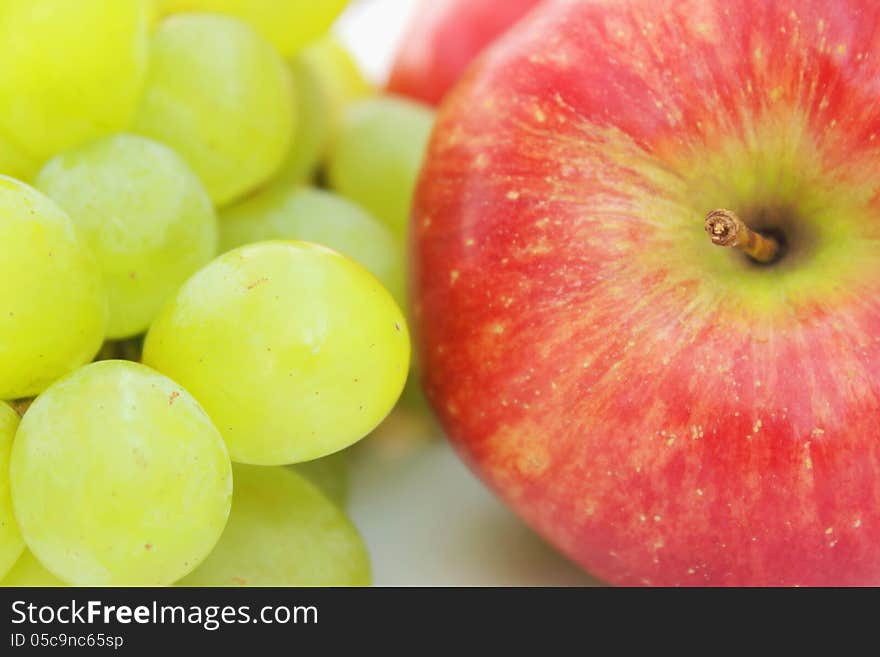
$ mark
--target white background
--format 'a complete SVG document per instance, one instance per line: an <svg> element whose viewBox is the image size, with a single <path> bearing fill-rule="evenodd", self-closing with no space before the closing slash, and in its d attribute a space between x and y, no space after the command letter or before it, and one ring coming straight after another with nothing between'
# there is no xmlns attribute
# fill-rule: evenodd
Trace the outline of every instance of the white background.
<svg viewBox="0 0 880 657"><path fill-rule="evenodd" d="M595 583L546 545L488 492L455 456L441 438L406 448L406 439L392 448L368 445L357 451L353 464L350 511L370 550L376 585L587 585ZM365 73L377 84L384 83L397 44L412 13L416 0L355 0L334 28L359 61Z"/></svg>

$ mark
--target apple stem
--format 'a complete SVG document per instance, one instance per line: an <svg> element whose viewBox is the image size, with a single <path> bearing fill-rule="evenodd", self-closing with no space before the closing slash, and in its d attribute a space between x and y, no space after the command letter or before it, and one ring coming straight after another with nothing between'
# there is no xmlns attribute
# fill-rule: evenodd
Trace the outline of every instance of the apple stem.
<svg viewBox="0 0 880 657"><path fill-rule="evenodd" d="M769 263L775 260L780 250L780 243L772 237L755 232L745 224L735 212L725 209L716 209L707 214L705 222L705 229L713 243L720 246L737 248L759 263Z"/></svg>

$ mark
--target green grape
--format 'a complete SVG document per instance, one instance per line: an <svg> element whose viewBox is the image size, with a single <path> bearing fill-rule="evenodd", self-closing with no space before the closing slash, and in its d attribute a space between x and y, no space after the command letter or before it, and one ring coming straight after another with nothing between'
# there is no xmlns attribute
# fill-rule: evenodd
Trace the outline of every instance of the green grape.
<svg viewBox="0 0 880 657"><path fill-rule="evenodd" d="M26 157L18 148L13 145L11 140L0 135L0 175L2 175L21 180L28 180L32 177L36 167L33 161Z"/></svg>
<svg viewBox="0 0 880 657"><path fill-rule="evenodd" d="M24 543L14 516L10 493L9 474L10 456L14 436L19 423L19 415L7 404L0 401L0 580L12 568L24 549Z"/></svg>
<svg viewBox="0 0 880 657"><path fill-rule="evenodd" d="M193 276L160 314L146 336L144 362L180 382L204 405L223 435L234 461L263 465L282 465L314 459L337 451L364 437L391 410L403 387L408 371L410 345L406 322L391 295L364 267L326 248L309 243L275 241L242 247L224 254Z"/></svg>
<svg viewBox="0 0 880 657"><path fill-rule="evenodd" d="M103 135L123 129L129 124L137 107L148 67L148 31L155 8L149 0L3 0L0 4L0 80L0 131L12 141L11 145L38 164L51 156Z"/></svg>
<svg viewBox="0 0 880 657"><path fill-rule="evenodd" d="M330 499L342 508L347 504L349 491L349 450L344 450L321 458L290 466L317 487Z"/></svg>
<svg viewBox="0 0 880 657"><path fill-rule="evenodd" d="M178 584L182 586L367 586L371 579L369 557L361 537L342 511L304 478L288 468L251 466L235 464L234 468L235 490L229 522L217 546L208 558L193 572Z"/></svg>
<svg viewBox="0 0 880 657"><path fill-rule="evenodd" d="M166 146L142 137L121 134L104 138L51 160L38 175L36 185L69 213L81 234L88 242L102 270L109 303L108 338L125 338L144 332L164 303L186 279L215 256L217 251L217 221L211 201L197 177L180 157Z"/></svg>
<svg viewBox="0 0 880 657"><path fill-rule="evenodd" d="M355 260L372 272L392 293L398 302L402 303L404 295L403 266L403 248L388 229L351 201L330 192L312 188L282 185L274 186L222 212L220 226L221 250L226 251L246 244L275 239L292 239L312 242L326 246Z"/></svg>
<svg viewBox="0 0 880 657"><path fill-rule="evenodd" d="M92 359L103 341L107 317L107 304L99 270L86 245L76 233L71 219L52 201L23 183L0 176L0 279L3 283L0 287L0 399L12 399L32 396L42 391L53 381Z"/></svg>
<svg viewBox="0 0 880 657"><path fill-rule="evenodd" d="M231 462L219 433L197 402L178 384L140 364L123 361L101 361L82 368L54 384L33 403L22 420L12 449L11 474L13 505L25 542L40 562L55 575L74 585L166 585L183 577L205 558L219 539L228 516L232 493Z"/></svg>
<svg viewBox="0 0 880 657"><path fill-rule="evenodd" d="M160 9L165 13L192 11L218 13L234 16L249 23L274 44L282 54L288 56L293 54L305 45L325 32L347 4L349 0L160 0Z"/></svg>
<svg viewBox="0 0 880 657"><path fill-rule="evenodd" d="M362 75L351 55L333 36L327 36L306 48L290 61L297 102L296 114L297 122L289 153L275 179L291 183L300 183L312 177L323 159L339 128L344 108L354 100L369 95L373 89Z"/></svg>
<svg viewBox="0 0 880 657"><path fill-rule="evenodd" d="M364 207L385 223L399 236L405 236L412 196L435 116L432 110L415 102L391 96L383 96L359 101L350 105L345 112L341 129L331 149L328 164L328 178L332 187Z"/></svg>
<svg viewBox="0 0 880 657"><path fill-rule="evenodd" d="M34 556L30 551L25 549L21 556L4 578L0 579L0 587L67 587L66 583L47 570Z"/></svg>
<svg viewBox="0 0 880 657"><path fill-rule="evenodd" d="M290 74L285 63L269 44L243 22L222 16L202 14L186 14L165 19L153 34L150 72L143 101L135 119L134 131L168 144L184 157L200 177L216 205L227 203L257 187L275 173L286 156L294 124L294 99Z"/></svg>

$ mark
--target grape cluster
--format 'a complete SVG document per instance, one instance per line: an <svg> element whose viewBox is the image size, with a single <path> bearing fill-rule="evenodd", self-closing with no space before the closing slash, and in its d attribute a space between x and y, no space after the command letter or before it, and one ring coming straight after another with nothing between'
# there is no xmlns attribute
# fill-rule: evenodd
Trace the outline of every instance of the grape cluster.
<svg viewBox="0 0 880 657"><path fill-rule="evenodd" d="M408 381L411 344L405 315L403 242L413 186L433 121L431 109L376 91L365 81L347 50L327 32L347 0L2 0L0 9L0 118L0 401L0 524L0 584L11 586L110 585L365 585L371 580L366 546L344 512L346 448L370 434L393 409Z"/></svg>

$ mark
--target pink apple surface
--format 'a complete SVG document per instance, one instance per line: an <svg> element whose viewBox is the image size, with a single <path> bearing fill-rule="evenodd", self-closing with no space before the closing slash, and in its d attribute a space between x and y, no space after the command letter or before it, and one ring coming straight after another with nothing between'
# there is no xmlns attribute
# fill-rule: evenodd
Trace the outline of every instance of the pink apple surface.
<svg viewBox="0 0 880 657"><path fill-rule="evenodd" d="M438 104L476 56L493 41L505 32L537 4L538 0L430 0L422 0L395 59L389 83L389 92L410 97L432 105Z"/></svg>
<svg viewBox="0 0 880 657"><path fill-rule="evenodd" d="M414 311L427 394L458 451L483 479L537 530L584 568L608 582L626 585L880 585L880 139L880 31L880 4L863 0L790 0L784 4L743 0L549 1L494 45L441 109L415 202L412 227ZM750 227L785 243L781 258L762 267L735 249L714 246L704 231L704 216L717 207L735 210Z"/></svg>

